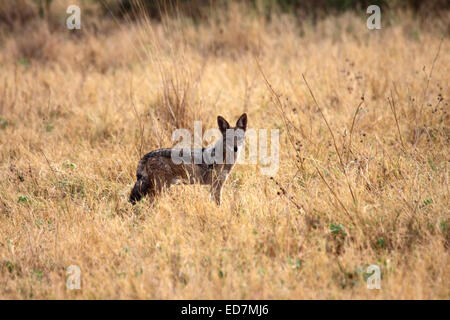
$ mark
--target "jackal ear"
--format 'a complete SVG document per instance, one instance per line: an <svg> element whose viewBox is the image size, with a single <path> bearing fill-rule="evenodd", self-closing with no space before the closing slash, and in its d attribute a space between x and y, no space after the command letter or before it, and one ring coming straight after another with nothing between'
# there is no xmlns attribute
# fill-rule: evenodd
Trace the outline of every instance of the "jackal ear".
<svg viewBox="0 0 450 320"><path fill-rule="evenodd" d="M226 130L230 128L230 127L229 123L223 118L224 117L218 116L217 120L219 129L224 136L226 134Z"/></svg>
<svg viewBox="0 0 450 320"><path fill-rule="evenodd" d="M247 114L245 113L241 115L241 116L238 120L236 124L236 127L245 131L247 127Z"/></svg>

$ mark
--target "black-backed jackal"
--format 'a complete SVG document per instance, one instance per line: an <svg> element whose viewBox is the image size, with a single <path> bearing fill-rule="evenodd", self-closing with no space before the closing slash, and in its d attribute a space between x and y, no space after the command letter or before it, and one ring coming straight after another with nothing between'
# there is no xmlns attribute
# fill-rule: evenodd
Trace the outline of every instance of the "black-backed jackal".
<svg viewBox="0 0 450 320"><path fill-rule="evenodd" d="M221 202L222 189L230 173L234 166L245 141L245 133L247 126L247 115L244 113L238 120L235 127L230 127L229 123L222 117L218 116L217 120L219 129L222 135L215 145L207 148L197 149L175 149L171 148L152 151L146 154L139 162L137 168L137 180L131 192L129 200L133 205L144 196L148 194L153 198L165 188L178 182L189 184L198 183L211 186L211 195L219 206Z"/></svg>

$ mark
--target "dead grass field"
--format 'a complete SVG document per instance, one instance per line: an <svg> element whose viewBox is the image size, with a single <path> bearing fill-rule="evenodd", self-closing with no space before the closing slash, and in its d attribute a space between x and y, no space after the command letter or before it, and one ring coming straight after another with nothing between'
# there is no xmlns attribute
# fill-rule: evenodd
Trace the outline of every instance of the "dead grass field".
<svg viewBox="0 0 450 320"><path fill-rule="evenodd" d="M98 21L80 31L52 30L43 21L26 31L11 34L2 32L0 60L0 299L127 299L425 299L450 298L449 264L450 230L448 170L449 158L450 40L448 30L449 12L442 13L445 19L420 22L407 12L382 13L382 30L367 30L365 12L329 16L315 25L306 18L301 24L291 15L273 15L270 20L236 5L228 10L211 14L209 21L197 23L179 17L137 24ZM226 184L221 208L210 201L208 189L196 185L173 187L152 206L146 198L134 207L128 202L138 160L145 153L156 148L172 146L171 135L175 127L193 128L193 120L202 120L204 129L214 127L219 114L234 122L243 111L248 113L250 128L280 129L280 168L273 178L260 174L260 165L237 166ZM366 289L367 265L378 264L382 272L381 290ZM81 269L81 290L66 290L66 267L77 264Z"/></svg>

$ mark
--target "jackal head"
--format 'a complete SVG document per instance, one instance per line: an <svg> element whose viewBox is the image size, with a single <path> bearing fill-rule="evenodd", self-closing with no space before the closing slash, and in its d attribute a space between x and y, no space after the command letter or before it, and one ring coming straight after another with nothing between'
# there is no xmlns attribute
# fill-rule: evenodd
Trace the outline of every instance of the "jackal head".
<svg viewBox="0 0 450 320"><path fill-rule="evenodd" d="M218 123L218 127L222 134L223 148L223 160L225 164L235 164L241 150L244 144L245 140L245 133L247 126L247 116L244 112L237 121L235 127L231 127L229 123L222 117L219 115L217 119Z"/></svg>

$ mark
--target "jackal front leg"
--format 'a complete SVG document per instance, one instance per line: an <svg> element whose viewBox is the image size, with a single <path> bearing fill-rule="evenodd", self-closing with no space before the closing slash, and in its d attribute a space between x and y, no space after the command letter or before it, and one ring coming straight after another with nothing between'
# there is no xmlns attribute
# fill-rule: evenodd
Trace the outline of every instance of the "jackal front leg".
<svg viewBox="0 0 450 320"><path fill-rule="evenodd" d="M223 187L227 178L227 175L223 174L219 175L213 179L213 181L211 185L211 194L215 201L217 205L221 205L222 191Z"/></svg>

